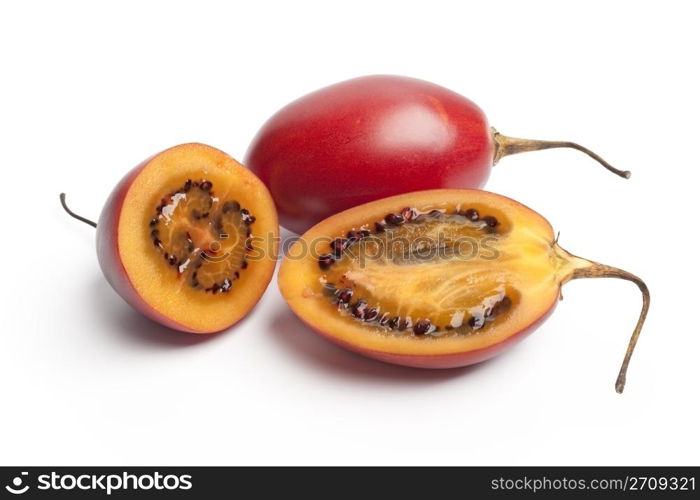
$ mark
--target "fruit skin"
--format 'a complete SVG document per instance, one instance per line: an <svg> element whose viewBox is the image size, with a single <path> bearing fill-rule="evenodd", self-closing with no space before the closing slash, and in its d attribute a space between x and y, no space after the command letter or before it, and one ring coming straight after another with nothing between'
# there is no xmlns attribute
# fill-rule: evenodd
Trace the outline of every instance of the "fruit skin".
<svg viewBox="0 0 700 500"><path fill-rule="evenodd" d="M117 293L132 307L154 321L172 329L193 333L200 333L185 326L162 314L145 301L141 297L136 291L128 276L119 256L118 241L118 232L119 220L125 197L133 182L141 171L155 155L141 163L126 174L115 187L107 200L99 217L96 232L97 255L99 264L106 279Z"/></svg>
<svg viewBox="0 0 700 500"><path fill-rule="evenodd" d="M390 353L368 349L361 346L344 341L324 331L313 324L301 318L303 322L319 335L341 347L367 357L387 363L416 368L431 369L444 369L464 367L485 361L502 353L524 338L535 330L548 319L555 309L558 301L555 300L544 315L532 324L501 342L482 349L458 353L435 355L417 355Z"/></svg>
<svg viewBox="0 0 700 500"><path fill-rule="evenodd" d="M358 78L335 84L302 97L281 109L264 124L249 148L245 163L268 187L277 205L281 225L300 234L322 219L351 207L400 193L439 188L478 188L485 184L493 164L495 147L491 130L483 111L468 99L443 87L421 80L398 76L377 75Z"/></svg>

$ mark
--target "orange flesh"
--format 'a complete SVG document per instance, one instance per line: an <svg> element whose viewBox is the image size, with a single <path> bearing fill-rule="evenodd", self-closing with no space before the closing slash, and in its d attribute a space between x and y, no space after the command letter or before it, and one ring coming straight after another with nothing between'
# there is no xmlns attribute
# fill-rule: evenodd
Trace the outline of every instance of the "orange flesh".
<svg viewBox="0 0 700 500"><path fill-rule="evenodd" d="M446 212L442 215L429 217L422 221L410 221L361 240L357 244L350 246L326 273L325 280L342 290L349 286L353 291L353 300L366 300L368 310L377 310L377 316L386 320L397 316L405 320L406 327L422 320L428 320L431 326L428 333L434 336L469 332L491 327L493 321L502 321L506 310L504 299L513 304L517 304L519 294L509 283L507 277L491 272L487 264L496 257L496 248L489 246L510 229L502 225L485 233L483 221L472 222L464 217ZM467 323L471 318L475 324L471 326Z"/></svg>
<svg viewBox="0 0 700 500"><path fill-rule="evenodd" d="M555 244L552 228L544 218L526 207L510 199L482 191L468 190L436 190L401 195L360 206L327 219L311 229L291 248L280 269L279 280L283 295L297 315L323 333L345 343L369 350L395 354L432 355L459 353L488 348L527 328L547 313L559 295L560 283L574 268L590 264L571 256ZM386 255L387 243L377 255L381 242L386 242L388 233L415 242L422 240L427 247L451 248L459 238L476 244L476 254L471 249L437 258L419 259ZM364 298L368 308L378 309L377 318L386 312L406 318L410 317L414 326L419 320L429 320L432 329L425 334L416 334L410 327L400 331L386 327L377 321L363 321L353 316L353 303ZM378 235L373 227L388 214L397 213L406 207L412 207L422 214L437 209L447 215L415 223L409 222ZM319 265L319 256L330 253L329 241L346 235L347 231L365 229L374 234L349 247L353 251L341 256L324 270ZM494 216L499 223L491 231L460 216L468 209L476 209L481 216ZM347 287L353 290L352 300L347 308L337 302L337 293ZM468 322L470 318L482 319L505 296L509 300L487 321ZM303 253L305 246L312 251Z"/></svg>
<svg viewBox="0 0 700 500"><path fill-rule="evenodd" d="M188 144L167 150L151 159L135 178L124 199L118 227L118 252L128 277L139 296L155 310L194 331L211 332L226 328L244 316L260 298L273 272L276 260L278 228L274 205L264 185L251 173L228 155L214 148L199 144ZM233 201L256 216L254 223L246 224L240 210L224 213L224 203ZM193 286L193 274L198 264L197 275L198 286ZM200 187L205 181L211 184L210 193ZM197 184L185 192L188 181ZM217 291L211 288L216 284L220 285ZM210 215L197 218L208 211Z"/></svg>

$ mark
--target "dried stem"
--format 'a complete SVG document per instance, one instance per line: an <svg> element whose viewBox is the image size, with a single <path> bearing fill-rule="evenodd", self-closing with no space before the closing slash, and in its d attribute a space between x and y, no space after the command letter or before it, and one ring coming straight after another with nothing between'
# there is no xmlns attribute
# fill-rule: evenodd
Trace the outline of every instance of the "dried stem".
<svg viewBox="0 0 700 500"><path fill-rule="evenodd" d="M598 162L607 169L619 176L628 179L631 175L631 171L623 171L616 168L611 165L601 157L592 151L576 143L565 141L547 141L516 138L505 136L492 129L493 136L496 147L493 161L494 165L502 158L509 155L533 151L556 148L571 148L583 152Z"/></svg>
<svg viewBox="0 0 700 500"><path fill-rule="evenodd" d="M91 226L96 228L97 224L91 220L90 220L79 215L70 210L67 205L65 200L66 196L65 193L60 193L60 200L61 204L66 212L72 217L85 223Z"/></svg>
<svg viewBox="0 0 700 500"><path fill-rule="evenodd" d="M643 302L642 307L638 321L630 339L625 356L618 375L615 385L616 391L621 394L625 386L627 369L641 331L647 315L650 303L650 295L648 287L639 277L620 269L594 262L592 266L575 269L563 282L564 283L570 280L584 278L605 278L609 277L622 279L630 281L636 284L639 288L642 294Z"/></svg>

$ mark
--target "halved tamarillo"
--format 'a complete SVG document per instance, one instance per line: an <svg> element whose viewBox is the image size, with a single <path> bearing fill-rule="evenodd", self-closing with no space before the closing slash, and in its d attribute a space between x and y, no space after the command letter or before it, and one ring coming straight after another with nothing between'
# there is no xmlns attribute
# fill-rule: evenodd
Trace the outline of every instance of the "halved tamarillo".
<svg viewBox="0 0 700 500"><path fill-rule="evenodd" d="M560 247L547 220L522 204L502 196L479 190L431 190L400 195L362 205L333 216L314 226L290 247L279 271L279 284L284 297L296 315L324 337L348 349L385 362L424 368L452 368L476 363L497 355L540 325L552 312L559 298L562 285L573 279L611 277L632 281L643 293L643 305L615 385L617 391L622 392L629 362L647 313L650 299L648 288L641 279L625 271L575 256Z"/></svg>
<svg viewBox="0 0 700 500"><path fill-rule="evenodd" d="M238 321L256 304L268 285L275 268L279 230L274 204L264 184L251 172L222 151L203 144L191 143L170 148L149 158L125 175L109 196L97 223L73 213L66 206L65 195L61 193L61 201L68 214L97 228L97 253L100 266L109 283L127 303L148 317L170 328L195 333L211 333L225 329Z"/></svg>
<svg viewBox="0 0 700 500"><path fill-rule="evenodd" d="M556 148L574 148L587 154L617 175L627 178L631 173L616 169L590 150L572 142L527 140L504 136L491 128L483 111L470 100L446 88L422 80L396 76L376 75L353 79L323 88L296 100L281 109L264 124L249 147L245 162L267 185L277 205L281 225L300 234L324 218L354 206L401 193L438 188L480 188L485 184L493 165L505 156L528 151Z"/></svg>

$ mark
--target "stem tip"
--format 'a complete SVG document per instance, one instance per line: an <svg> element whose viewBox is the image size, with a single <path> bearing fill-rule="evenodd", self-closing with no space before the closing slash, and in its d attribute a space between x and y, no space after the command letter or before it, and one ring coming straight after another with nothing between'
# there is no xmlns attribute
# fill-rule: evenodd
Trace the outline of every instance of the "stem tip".
<svg viewBox="0 0 700 500"><path fill-rule="evenodd" d="M91 220L76 214L68 208L66 201L66 197L65 193L60 193L59 197L61 204L64 209L70 216L95 228L97 227L97 224Z"/></svg>
<svg viewBox="0 0 700 500"><path fill-rule="evenodd" d="M526 152L557 148L568 148L577 150L589 156L611 172L625 179L629 179L631 175L631 171L623 171L614 167L596 153L576 143L568 141L549 141L525 139L505 136L492 128L493 139L495 144L495 148L493 162L494 166L502 157Z"/></svg>

